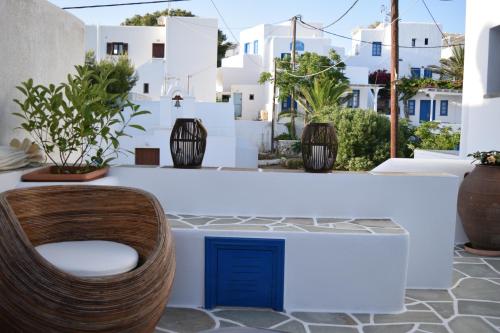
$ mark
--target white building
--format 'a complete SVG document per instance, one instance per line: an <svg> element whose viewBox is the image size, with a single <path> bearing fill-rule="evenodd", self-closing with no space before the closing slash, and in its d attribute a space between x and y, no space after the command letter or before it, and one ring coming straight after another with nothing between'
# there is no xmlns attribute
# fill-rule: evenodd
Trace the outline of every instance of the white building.
<svg viewBox="0 0 500 333"><path fill-rule="evenodd" d="M217 53L217 31L218 27L216 19L193 17L162 17L159 21L162 26L153 27L145 26L86 26L85 41L85 51L93 50L98 60L127 53L136 69L139 79L132 92L144 99L159 99L163 90L168 89L168 85L176 81L180 88L193 96L199 101L214 102L216 97L215 92Z"/></svg>
<svg viewBox="0 0 500 333"><path fill-rule="evenodd" d="M459 127L461 122L462 102L462 90L456 90L429 88L426 88L420 90L417 94L408 101L407 108L410 120L413 125L417 125L421 122L426 121L435 121L452 126ZM404 109L401 101L401 117L404 117Z"/></svg>
<svg viewBox="0 0 500 333"><path fill-rule="evenodd" d="M235 113L238 118L244 120L271 120L273 86L268 83L261 86L258 82L259 77L262 72L274 72L274 58L283 58L291 53L292 44L291 21L278 24L263 24L241 31L240 36L240 47L239 54L231 56L222 60L222 64L217 73L217 91L220 98L227 101L230 97L235 106ZM296 49L297 53L312 52L322 55L327 55L332 48L343 58L344 49L332 46L330 38L325 37L321 31L297 25L297 36ZM353 102L353 107L372 108L374 104L373 94L370 88L375 88L368 85L368 69L362 66L349 66L345 71L345 75L349 78L354 95ZM276 112L279 113L282 109L290 106L290 101L286 100L277 105ZM323 25L317 23L313 26L320 27Z"/></svg>
<svg viewBox="0 0 500 333"><path fill-rule="evenodd" d="M466 6L466 27L465 34L467 42L465 46L464 84L463 91L462 133L460 151L462 157L478 150L500 150L500 132L499 128L500 118L500 18L498 14L500 10L500 2L496 0L484 0L479 7L476 1L468 0Z"/></svg>
<svg viewBox="0 0 500 333"><path fill-rule="evenodd" d="M434 23L408 22L399 22L399 56L400 60L398 77L412 76L425 77L432 77L432 73L428 70L428 66L433 65L439 65L439 61L441 57L442 35ZM370 72L382 69L390 70L390 62L391 28L390 24L386 23L380 23L376 28L359 28L354 30L352 34L352 48L350 54L345 61L348 66L363 66L368 67Z"/></svg>

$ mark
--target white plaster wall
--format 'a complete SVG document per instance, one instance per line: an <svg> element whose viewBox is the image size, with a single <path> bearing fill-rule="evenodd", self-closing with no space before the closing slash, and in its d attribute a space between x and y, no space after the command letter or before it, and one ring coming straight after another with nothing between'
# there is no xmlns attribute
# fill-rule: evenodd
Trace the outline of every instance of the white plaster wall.
<svg viewBox="0 0 500 333"><path fill-rule="evenodd" d="M216 98L216 77L217 55L217 32L218 28L216 19L192 17L166 17L167 42L166 47L167 70L166 77L174 77L180 79L179 83L181 88L199 101L206 102L215 102ZM189 90L188 87L188 76L189 78Z"/></svg>
<svg viewBox="0 0 500 333"><path fill-rule="evenodd" d="M462 97L454 95L440 95L435 98L434 102L436 106L435 116L436 116L434 120L441 122L444 124L460 124L462 115ZM411 100L415 100L415 114L409 116L410 121L414 126L418 126L420 123L420 100L431 100L429 96L422 92L418 92ZM448 116L440 116L440 104L441 100L448 100ZM403 118L404 116L403 102L400 102L400 107ZM432 105L431 107L431 113L432 111Z"/></svg>
<svg viewBox="0 0 500 333"><path fill-rule="evenodd" d="M500 150L500 132L499 128L500 120L500 94L496 97L486 99L487 87L487 76L489 72L497 76L498 69L488 68L489 29L500 25L500 17L498 13L500 9L500 2L495 0L483 0L480 7L476 1L468 0L466 4L466 25L465 34L466 38L465 53L462 124L461 155L465 156L470 153L480 150Z"/></svg>
<svg viewBox="0 0 500 333"><path fill-rule="evenodd" d="M12 138L16 137L20 138L27 137L27 133L20 130L15 130L20 124L19 118L13 116L11 112L19 112L19 107L11 100L22 97L15 87L23 81L33 77L35 84L57 84L65 80L68 73L74 72L74 65L83 64L84 56L84 24L74 16L64 11L45 0L1 0L0 5L0 55L1 63L0 72L0 144L8 144Z"/></svg>
<svg viewBox="0 0 500 333"><path fill-rule="evenodd" d="M231 97L235 93L242 93L242 112L241 119L246 120L260 120L260 111L265 109L267 100L265 98L264 86L257 84L251 84L247 85L241 84L236 84L231 86ZM253 94L254 98L253 100L250 100L250 95Z"/></svg>
<svg viewBox="0 0 500 333"><path fill-rule="evenodd" d="M414 22L399 22L399 43L403 46L411 46L412 38L417 38L416 46L424 46L424 39L429 38L428 46L432 46L441 45L441 35L434 23ZM371 72L380 69L385 69L389 70L390 46L382 46L382 52L381 56L372 56L372 44L365 43L361 43L354 41L351 56L346 59L346 64L350 66L367 66ZM441 57L441 48L435 48L422 49L416 48L400 48L399 77L409 76L411 67L426 67L434 64L438 64ZM373 42L381 42L385 45L390 45L391 41L390 25L382 25L374 29L360 29L353 33L353 39L363 40ZM358 54L354 53L357 48Z"/></svg>
<svg viewBox="0 0 500 333"><path fill-rule="evenodd" d="M304 233L212 231L174 229L174 236L176 243L176 274L169 302L169 306L187 306L204 307L204 241L206 236L285 239L284 310L289 311L330 311L364 313L391 313L404 311L404 297L406 274L406 263L408 252L408 235L360 235Z"/></svg>
<svg viewBox="0 0 500 333"><path fill-rule="evenodd" d="M271 122L263 121L236 120L236 134L237 140L245 140L259 151L269 151L271 147ZM275 124L275 136L287 132L286 127L282 124Z"/></svg>

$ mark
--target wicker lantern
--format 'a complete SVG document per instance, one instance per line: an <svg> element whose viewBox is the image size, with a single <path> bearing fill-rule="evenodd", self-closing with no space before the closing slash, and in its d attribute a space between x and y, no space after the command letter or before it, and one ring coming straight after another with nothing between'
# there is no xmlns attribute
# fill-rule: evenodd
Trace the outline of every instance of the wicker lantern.
<svg viewBox="0 0 500 333"><path fill-rule="evenodd" d="M305 171L309 172L322 173L330 172L333 168L337 155L338 143L335 129L332 124L326 123L310 123L304 128L302 136L302 141L301 145L303 162Z"/></svg>
<svg viewBox="0 0 500 333"><path fill-rule="evenodd" d="M201 168L202 163L206 147L207 132L199 119L187 118L177 118L170 137L170 147L173 163L175 168Z"/></svg>

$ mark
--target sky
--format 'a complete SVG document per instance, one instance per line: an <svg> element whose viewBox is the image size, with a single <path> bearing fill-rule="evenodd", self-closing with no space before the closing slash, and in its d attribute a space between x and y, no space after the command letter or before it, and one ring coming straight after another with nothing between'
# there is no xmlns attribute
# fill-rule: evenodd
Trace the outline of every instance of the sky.
<svg viewBox="0 0 500 333"><path fill-rule="evenodd" d="M286 20L298 14L302 15L304 22L319 22L325 25L334 21L350 7L355 0L213 0L223 16L229 28L238 39L240 29L264 23L273 23ZM69 10L87 24L118 25L127 18L137 14L142 14L168 8L168 3L88 9ZM390 0L360 0L343 19L328 30L348 36L354 28L368 25L375 21L383 21L385 16L383 9L390 10ZM441 23L445 32L463 33L465 24L465 0L425 0L436 20ZM219 28L225 32L229 40L235 41L231 34L222 22L210 0L192 0L172 3L170 8L180 8L188 10L197 16L219 18ZM400 20L410 22L433 22L421 0L399 0ZM131 2L137 2L142 0L48 0L60 7ZM350 41L332 36L332 44L350 49Z"/></svg>

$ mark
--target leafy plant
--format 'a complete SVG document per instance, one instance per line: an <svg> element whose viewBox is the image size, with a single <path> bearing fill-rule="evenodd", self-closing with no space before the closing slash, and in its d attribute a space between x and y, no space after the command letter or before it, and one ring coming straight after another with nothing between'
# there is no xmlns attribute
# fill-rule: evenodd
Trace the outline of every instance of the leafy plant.
<svg viewBox="0 0 500 333"><path fill-rule="evenodd" d="M422 149L437 150L456 150L460 142L460 132L454 130L448 126L443 126L436 122L425 122L415 128L414 135L416 138L413 143L409 143L409 147L413 150L418 148Z"/></svg>
<svg viewBox="0 0 500 333"><path fill-rule="evenodd" d="M435 73L440 74L441 79L463 82L464 62L464 47L460 45L457 45L452 47L452 54L449 58L440 60L440 66L430 66L430 69Z"/></svg>
<svg viewBox="0 0 500 333"><path fill-rule="evenodd" d="M293 71L290 55L281 59L276 59L277 74L275 78L268 72L262 72L258 81L261 85L267 82L275 82L279 92L278 97L278 101L284 101L290 96L294 95L296 100L302 105L307 105L307 101L302 92L313 87L315 80L320 80L324 82L332 81L340 83L348 83L348 79L344 75L342 71L345 66L340 57L334 50L331 49L328 56L323 56L316 53L306 52L297 56L295 68ZM290 117L290 133L291 137L295 137L295 118L297 115L297 110L292 114L290 110L285 110L285 112L281 112L279 117ZM320 72L320 74L312 76L306 76Z"/></svg>
<svg viewBox="0 0 500 333"><path fill-rule="evenodd" d="M479 161L482 165L499 166L500 166L500 151L477 151L477 152L470 154L466 155L469 157L473 157L475 161Z"/></svg>
<svg viewBox="0 0 500 333"><path fill-rule="evenodd" d="M76 74L67 76L67 82L56 85L35 85L32 79L23 82L17 88L24 96L22 100L14 99L22 111L13 113L22 119L21 127L31 134L33 139L42 149L60 173L68 173L85 172L89 170L106 166L121 153L125 153L119 147L119 138L129 135L124 131L128 128L144 129L141 125L130 122L134 117L150 113L142 109L128 100L128 91L112 92L112 85L117 83L113 69L106 67L98 72L86 66L75 66ZM123 111L130 107L130 113Z"/></svg>
<svg viewBox="0 0 500 333"><path fill-rule="evenodd" d="M386 116L378 114L374 111L370 110L356 109L349 109L337 107L326 107L321 112L322 117L321 121L328 122L332 122L335 126L339 143L336 164L336 169L353 171L364 170L369 170L388 159L390 155L390 121ZM403 157L409 156L410 152L407 146L408 140L412 132L408 124L405 120L400 120L399 125L398 156Z"/></svg>

